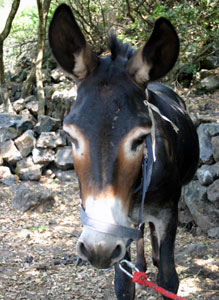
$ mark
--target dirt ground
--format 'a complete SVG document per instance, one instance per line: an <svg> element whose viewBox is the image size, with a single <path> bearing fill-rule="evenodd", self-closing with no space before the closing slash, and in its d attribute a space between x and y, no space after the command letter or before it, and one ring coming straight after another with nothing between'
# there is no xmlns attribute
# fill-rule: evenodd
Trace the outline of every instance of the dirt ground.
<svg viewBox="0 0 219 300"><path fill-rule="evenodd" d="M73 182L63 182L42 177L41 184L53 190L55 194L55 205L48 213L28 212L22 214L12 210L10 203L15 190L15 186L8 187L0 184L0 299L9 300L61 300L80 299L85 300L94 299L115 300L113 286L113 270L98 270L85 263L76 266L77 257L75 247L76 242L81 230L81 225L79 217L79 202L77 181L75 177ZM219 244L217 240L210 239L205 236L190 233L179 227L176 244L176 263L180 281L179 295L190 300L214 300L219 299L219 278ZM155 281L157 271L151 262L151 249L148 231L145 237L145 248L148 264L148 278ZM137 290L136 299L146 299L151 300L162 299L159 295L148 288L143 290Z"/></svg>

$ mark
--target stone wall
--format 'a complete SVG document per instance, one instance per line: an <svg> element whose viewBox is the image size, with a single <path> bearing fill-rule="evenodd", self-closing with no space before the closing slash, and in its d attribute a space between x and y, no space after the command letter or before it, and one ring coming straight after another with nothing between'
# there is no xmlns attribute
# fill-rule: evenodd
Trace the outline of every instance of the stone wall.
<svg viewBox="0 0 219 300"><path fill-rule="evenodd" d="M207 233L209 237L219 237L219 123L204 123L199 126L197 130L199 138L200 150L200 160L198 169L194 178L188 185L184 187L180 207L179 219L182 224L187 224L193 221L197 224L199 229L205 233ZM191 152L192 150L192 144L191 146Z"/></svg>
<svg viewBox="0 0 219 300"><path fill-rule="evenodd" d="M61 128L61 120L47 116L43 117L41 121L37 123L32 119L30 115L26 115L26 116L2 113L0 116L0 181L8 185L19 180L31 180L36 181L40 180L42 174L48 174L51 176L55 177L55 171L73 169L73 164L70 141Z"/></svg>

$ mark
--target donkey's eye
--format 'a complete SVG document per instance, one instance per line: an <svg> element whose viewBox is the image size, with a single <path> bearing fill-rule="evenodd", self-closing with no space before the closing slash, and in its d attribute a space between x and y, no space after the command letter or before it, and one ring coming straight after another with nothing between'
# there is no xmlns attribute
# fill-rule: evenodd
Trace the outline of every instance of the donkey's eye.
<svg viewBox="0 0 219 300"><path fill-rule="evenodd" d="M140 137L135 140L134 141L132 144L131 149L132 151L136 151L138 147L144 143L146 136L147 135L144 135Z"/></svg>

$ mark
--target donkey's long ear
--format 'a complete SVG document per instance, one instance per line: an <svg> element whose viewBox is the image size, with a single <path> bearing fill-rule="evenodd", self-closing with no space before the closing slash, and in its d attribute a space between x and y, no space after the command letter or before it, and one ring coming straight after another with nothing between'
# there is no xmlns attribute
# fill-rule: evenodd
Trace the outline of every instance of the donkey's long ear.
<svg viewBox="0 0 219 300"><path fill-rule="evenodd" d="M158 79L162 77L169 72L175 63L177 59L179 51L179 40L176 32L174 28L170 22L164 18L159 18L156 22L152 34L149 39L145 46L141 49L128 61L127 66L127 70L129 73L138 84L142 86L146 84L149 81L153 81Z"/></svg>
<svg viewBox="0 0 219 300"><path fill-rule="evenodd" d="M75 19L69 6L62 4L56 10L50 24L49 31L49 41L53 54L60 65L65 71L73 75L77 79L81 81L94 69L97 64L97 57L93 54L82 33Z"/></svg>

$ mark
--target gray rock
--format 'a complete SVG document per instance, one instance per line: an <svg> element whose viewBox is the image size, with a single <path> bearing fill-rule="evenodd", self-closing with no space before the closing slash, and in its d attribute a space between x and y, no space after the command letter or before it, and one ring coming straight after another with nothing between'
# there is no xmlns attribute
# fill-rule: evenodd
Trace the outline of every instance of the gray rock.
<svg viewBox="0 0 219 300"><path fill-rule="evenodd" d="M61 125L61 120L57 119L47 116L42 116L42 117L39 123L37 124L36 125L34 130L37 134L41 134L42 132L46 132L55 131L59 129L60 129Z"/></svg>
<svg viewBox="0 0 219 300"><path fill-rule="evenodd" d="M58 150L55 157L55 163L57 167L58 168L62 170L74 169L73 168L73 163L72 152L72 148L71 146L67 146Z"/></svg>
<svg viewBox="0 0 219 300"><path fill-rule="evenodd" d="M22 116L17 115L9 113L1 113L0 116L0 128L11 127L16 128L18 124L20 124L22 117Z"/></svg>
<svg viewBox="0 0 219 300"><path fill-rule="evenodd" d="M36 164L40 164L47 165L52 162L54 161L55 157L55 152L51 149L34 148L32 152L33 158L33 162Z"/></svg>
<svg viewBox="0 0 219 300"><path fill-rule="evenodd" d="M207 77L200 81L200 84L198 85L198 89L203 91L206 92L212 92L216 91L219 87L219 79L215 76L212 75L212 76Z"/></svg>
<svg viewBox="0 0 219 300"><path fill-rule="evenodd" d="M219 178L219 162L218 162L212 166L214 170L215 178L215 179Z"/></svg>
<svg viewBox="0 0 219 300"><path fill-rule="evenodd" d="M217 162L219 161L219 136L216 136L212 137L211 141L212 145L212 149L213 155L214 160Z"/></svg>
<svg viewBox="0 0 219 300"><path fill-rule="evenodd" d="M205 69L201 69L203 70L199 70L201 71L199 72L195 75L199 78L197 78L198 80L203 79L211 75L211 71L210 73L209 70Z"/></svg>
<svg viewBox="0 0 219 300"><path fill-rule="evenodd" d="M56 178L57 178L61 181L67 181L74 182L72 181L76 178L76 174L74 170L68 170L64 171L58 170L55 172Z"/></svg>
<svg viewBox="0 0 219 300"><path fill-rule="evenodd" d="M18 175L21 180L24 180L29 181L27 180L35 181L39 181L41 177L42 173L42 165L38 164L34 164L31 157L28 157L18 162L15 169L15 173Z"/></svg>
<svg viewBox="0 0 219 300"><path fill-rule="evenodd" d="M207 127L207 131L211 137L212 136L219 135L219 124L217 123L212 123L208 124L203 124L203 126Z"/></svg>
<svg viewBox="0 0 219 300"><path fill-rule="evenodd" d="M215 227L217 228L213 228L209 229L207 233L210 238L217 238L218 240L219 236L219 227Z"/></svg>
<svg viewBox="0 0 219 300"><path fill-rule="evenodd" d="M206 165L202 165L201 168L198 169L196 173L200 183L205 186L206 186L212 183L214 179L215 171L214 173L214 168L212 166Z"/></svg>
<svg viewBox="0 0 219 300"><path fill-rule="evenodd" d="M15 143L23 157L25 157L29 155L32 151L35 145L36 141L34 134L32 130L28 130L25 132L19 137L15 140Z"/></svg>
<svg viewBox="0 0 219 300"><path fill-rule="evenodd" d="M34 127L34 122L26 117L25 117L18 115L6 113L1 113L0 116L0 129L5 128L13 128L17 130L18 132L17 136L22 134L25 131Z"/></svg>
<svg viewBox="0 0 219 300"><path fill-rule="evenodd" d="M34 101L34 102L38 100L37 99L36 96L32 95L29 95L31 96L27 96L24 100L26 104L27 103Z"/></svg>
<svg viewBox="0 0 219 300"><path fill-rule="evenodd" d="M18 182L18 176L14 175L12 175L10 169L8 167L4 166L0 166L0 182L10 186L12 184Z"/></svg>
<svg viewBox="0 0 219 300"><path fill-rule="evenodd" d="M62 131L58 131L60 132L42 132L37 142L36 146L40 148L55 148L61 146L65 146L66 144L66 137Z"/></svg>
<svg viewBox="0 0 219 300"><path fill-rule="evenodd" d="M65 79L65 75L64 74L60 69L56 68L57 69L53 69L50 74L51 78L55 81L53 82L59 82Z"/></svg>
<svg viewBox="0 0 219 300"><path fill-rule="evenodd" d="M0 158L7 162L8 163L13 165L17 162L22 159L22 155L21 154L18 150L14 144L15 143L11 140L7 141L3 142L5 143L0 143Z"/></svg>
<svg viewBox="0 0 219 300"><path fill-rule="evenodd" d="M213 205L208 202L207 201L207 188L203 186L202 187L198 181L193 181L183 188L183 198L196 224L200 227L203 232L207 233L208 230L219 225L218 215L214 212L215 207L214 209Z"/></svg>
<svg viewBox="0 0 219 300"><path fill-rule="evenodd" d="M208 124L202 124L198 127L197 131L199 140L200 154L200 159L202 163L208 163L208 164L213 162L213 153L212 148L211 141L209 133L209 128Z"/></svg>
<svg viewBox="0 0 219 300"><path fill-rule="evenodd" d="M29 130L30 128L30 130L34 128L34 121L29 119L28 117L23 117L20 122L17 126L17 128L20 133L21 134L27 130Z"/></svg>
<svg viewBox="0 0 219 300"><path fill-rule="evenodd" d="M23 183L17 190L15 195L11 202L11 207L19 211L24 212L28 210L37 210L41 212L45 212L51 209L55 202L53 192L39 184L27 183Z"/></svg>
<svg viewBox="0 0 219 300"><path fill-rule="evenodd" d="M32 114L35 116L37 116L38 112L38 102L37 100L33 100L27 103L26 104L25 106L31 113Z"/></svg>
<svg viewBox="0 0 219 300"><path fill-rule="evenodd" d="M202 61L201 62L201 67L205 69L210 70L217 68L219 64L219 58L216 56L212 56L214 55L210 56L210 55L205 57L204 57Z"/></svg>
<svg viewBox="0 0 219 300"><path fill-rule="evenodd" d="M17 100L13 103L13 106L14 110L18 113L24 109L25 105L25 100L22 98L21 98Z"/></svg>
<svg viewBox="0 0 219 300"><path fill-rule="evenodd" d="M6 141L12 139L16 139L14 138L18 137L19 133L17 129L12 127L4 127L0 128L0 143L2 143Z"/></svg>
<svg viewBox="0 0 219 300"><path fill-rule="evenodd" d="M218 179L215 181L208 187L207 192L208 197L209 201L216 203L217 201L217 208L219 208L219 179Z"/></svg>

